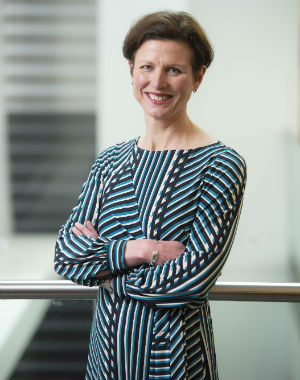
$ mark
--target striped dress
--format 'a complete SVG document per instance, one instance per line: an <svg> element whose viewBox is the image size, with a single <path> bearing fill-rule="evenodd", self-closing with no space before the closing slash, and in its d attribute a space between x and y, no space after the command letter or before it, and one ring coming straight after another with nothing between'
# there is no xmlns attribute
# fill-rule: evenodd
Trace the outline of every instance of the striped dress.
<svg viewBox="0 0 300 380"><path fill-rule="evenodd" d="M179 150L148 151L137 147L137 139L107 148L98 158L93 166L76 205L65 225L60 229L55 251L55 270L58 274L79 284L89 286L99 286L96 308L91 328L86 380L106 379L115 380L218 379L211 318L206 294L217 279L230 251L236 230L242 203L246 179L246 166L244 160L237 152L220 142L194 149ZM128 240L143 238L181 241L186 246L185 250L178 258L156 266L143 265L132 268L125 267L124 258L125 245ZM98 238L74 235L71 230L75 222L84 223L91 220L99 234ZM94 276L108 268L111 272L113 292L100 286L103 279Z"/></svg>

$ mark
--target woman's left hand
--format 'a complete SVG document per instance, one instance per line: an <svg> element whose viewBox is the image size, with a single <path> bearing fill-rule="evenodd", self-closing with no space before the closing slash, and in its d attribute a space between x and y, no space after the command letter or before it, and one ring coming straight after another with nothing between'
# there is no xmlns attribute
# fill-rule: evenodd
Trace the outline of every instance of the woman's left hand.
<svg viewBox="0 0 300 380"><path fill-rule="evenodd" d="M87 221L86 225L84 225L78 222L77 221L72 229L72 231L73 233L78 236L80 235L84 235L88 237L96 238L99 236L98 233L91 222L89 221Z"/></svg>

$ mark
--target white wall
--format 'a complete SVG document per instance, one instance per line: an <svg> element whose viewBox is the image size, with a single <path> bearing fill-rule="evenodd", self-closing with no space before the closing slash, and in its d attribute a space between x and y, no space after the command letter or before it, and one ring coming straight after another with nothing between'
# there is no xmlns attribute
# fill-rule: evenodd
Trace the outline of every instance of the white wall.
<svg viewBox="0 0 300 380"><path fill-rule="evenodd" d="M213 2L203 1L189 1L191 11L205 27L215 47L215 60L208 72L201 91L191 100L190 109L194 119L198 124L211 131L229 145L237 149L246 159L248 167L248 181L244 207L236 242L230 257L230 272L224 271L224 279L240 281L296 281L299 276L298 256L299 248L299 143L297 143L297 83L299 68L298 0L257 0L249 1L227 0L214 0Z"/></svg>
<svg viewBox="0 0 300 380"><path fill-rule="evenodd" d="M200 22L205 29L215 48L215 60L209 69L199 91L193 95L189 105L189 111L193 121L227 144L240 152L246 158L248 169L248 180L244 205L236 240L220 281L265 281L284 282L299 281L299 143L296 138L297 132L297 98L299 74L299 35L298 28L299 16L297 0L218 0L154 1L150 2L102 0L99 7L99 103L99 126L97 144L98 151L117 142L126 140L143 133L144 124L142 111L134 99L131 90L131 82L127 64L122 56L122 43L125 35L135 18L150 11L165 9L189 10ZM299 378L299 310L298 305L285 304L213 302L212 309L217 353L221 379L268 379L289 380Z"/></svg>

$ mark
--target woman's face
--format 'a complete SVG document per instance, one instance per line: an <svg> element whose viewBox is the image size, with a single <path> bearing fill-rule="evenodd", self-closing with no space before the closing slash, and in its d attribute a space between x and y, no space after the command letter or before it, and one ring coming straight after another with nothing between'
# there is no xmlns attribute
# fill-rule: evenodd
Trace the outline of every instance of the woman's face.
<svg viewBox="0 0 300 380"><path fill-rule="evenodd" d="M174 121L181 116L186 113L186 109L187 103L191 95L192 90L198 88L205 72L205 66L198 72L195 79L192 69L192 50L185 42L169 40L148 40L142 44L136 52L134 63L129 62L132 75L133 87L134 95L143 108L146 116L154 119Z"/></svg>

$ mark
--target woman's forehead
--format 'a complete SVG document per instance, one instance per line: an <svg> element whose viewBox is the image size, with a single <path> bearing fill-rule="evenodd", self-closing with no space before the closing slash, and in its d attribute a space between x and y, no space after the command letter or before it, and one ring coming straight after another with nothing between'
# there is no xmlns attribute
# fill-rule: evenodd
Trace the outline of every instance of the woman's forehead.
<svg viewBox="0 0 300 380"><path fill-rule="evenodd" d="M137 62L145 60L159 59L162 60L173 61L179 64L186 64L191 62L192 51L188 44L184 42L175 40L147 40L142 44L136 52L135 57L135 61Z"/></svg>

